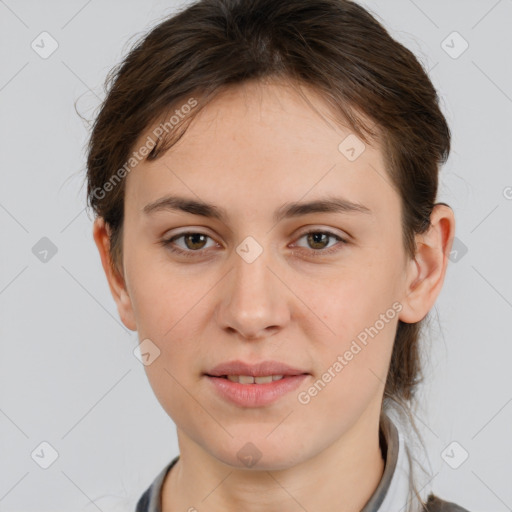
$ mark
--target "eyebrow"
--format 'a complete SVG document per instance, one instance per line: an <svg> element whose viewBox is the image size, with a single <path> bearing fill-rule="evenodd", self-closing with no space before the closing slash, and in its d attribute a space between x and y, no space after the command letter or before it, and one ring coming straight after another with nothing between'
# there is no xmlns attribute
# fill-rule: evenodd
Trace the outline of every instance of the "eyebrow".
<svg viewBox="0 0 512 512"><path fill-rule="evenodd" d="M275 211L273 218L274 224L286 218L293 218L313 213L357 213L372 214L371 210L362 204L353 202L341 197L326 197L326 198L314 200L307 202L297 202L285 203ZM177 196L167 195L148 204L143 208L143 212L148 215L159 211L179 211L208 218L212 218L227 223L228 215L225 209L203 201Z"/></svg>

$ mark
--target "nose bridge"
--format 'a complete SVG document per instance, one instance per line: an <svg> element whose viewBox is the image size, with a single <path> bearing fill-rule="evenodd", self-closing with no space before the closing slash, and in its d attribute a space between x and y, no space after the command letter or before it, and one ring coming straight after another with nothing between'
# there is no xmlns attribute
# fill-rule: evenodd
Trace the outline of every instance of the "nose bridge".
<svg viewBox="0 0 512 512"><path fill-rule="evenodd" d="M285 289L267 266L273 267L270 249L252 237L248 237L238 245L232 256L232 263L234 267L226 280L222 298L220 302L217 317L222 328L234 330L247 339L269 335L268 331L274 332L276 328L282 327L289 317L287 306L288 301L283 295Z"/></svg>

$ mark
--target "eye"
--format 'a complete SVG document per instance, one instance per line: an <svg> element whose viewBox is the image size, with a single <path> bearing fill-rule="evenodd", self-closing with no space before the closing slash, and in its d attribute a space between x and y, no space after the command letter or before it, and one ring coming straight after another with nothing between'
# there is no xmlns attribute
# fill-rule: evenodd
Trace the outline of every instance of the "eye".
<svg viewBox="0 0 512 512"><path fill-rule="evenodd" d="M195 256L195 253L200 253L204 250L207 238L212 238L205 234L200 232L185 232L168 239L164 239L161 243L171 251L171 252L186 256ZM183 239L185 246L184 248L176 247L175 240Z"/></svg>
<svg viewBox="0 0 512 512"><path fill-rule="evenodd" d="M338 246L348 243L345 239L338 235L329 231L321 230L311 230L302 234L299 239L305 238L308 245L314 249L308 252L315 257L328 255L336 252L342 248ZM326 249L330 239L336 239L339 243L332 246Z"/></svg>
<svg viewBox="0 0 512 512"><path fill-rule="evenodd" d="M207 239L214 240L210 236L200 232L185 232L167 239L162 240L161 244L173 253L189 257L200 255L207 249ZM329 255L336 252L342 248L338 246L348 243L345 239L338 235L329 231L321 230L311 230L304 233L300 236L299 240L305 238L307 243L313 249L308 252L312 257ZM339 243L329 247L329 240L336 239ZM179 246L175 241L183 239L184 246Z"/></svg>

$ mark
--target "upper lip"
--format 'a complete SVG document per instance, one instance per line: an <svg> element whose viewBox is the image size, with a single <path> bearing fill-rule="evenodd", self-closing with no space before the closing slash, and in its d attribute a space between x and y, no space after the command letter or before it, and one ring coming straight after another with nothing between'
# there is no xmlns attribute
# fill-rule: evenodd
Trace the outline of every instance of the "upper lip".
<svg viewBox="0 0 512 512"><path fill-rule="evenodd" d="M278 361L267 360L254 364L246 363L240 360L235 360L222 363L209 370L205 375L220 377L230 375L237 375L259 377L273 375L286 375L290 376L295 375L308 374L300 369L294 368Z"/></svg>

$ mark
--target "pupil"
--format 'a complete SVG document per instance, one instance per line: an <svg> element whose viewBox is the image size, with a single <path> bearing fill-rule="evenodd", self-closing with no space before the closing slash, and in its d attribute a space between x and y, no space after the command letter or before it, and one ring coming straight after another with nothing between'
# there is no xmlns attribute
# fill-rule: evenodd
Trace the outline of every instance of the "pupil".
<svg viewBox="0 0 512 512"><path fill-rule="evenodd" d="M323 247L322 242L317 240L317 238L327 237L327 234L323 233L313 233L309 235L310 241L313 240L312 244L313 246L316 244L320 244L320 248L322 248Z"/></svg>
<svg viewBox="0 0 512 512"><path fill-rule="evenodd" d="M206 237L202 234L196 233L198 234L191 234L187 235L186 239L187 241L192 240L192 244L188 244L187 242L187 245L189 245L189 248L201 248L202 246L200 247L190 247L190 245L193 245L199 243L201 246L201 242L197 240ZM203 245L204 245L204 239L203 241Z"/></svg>

